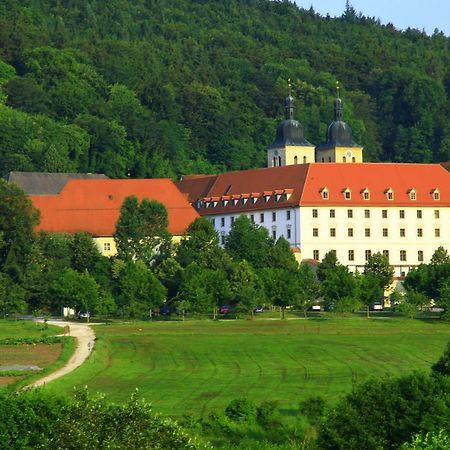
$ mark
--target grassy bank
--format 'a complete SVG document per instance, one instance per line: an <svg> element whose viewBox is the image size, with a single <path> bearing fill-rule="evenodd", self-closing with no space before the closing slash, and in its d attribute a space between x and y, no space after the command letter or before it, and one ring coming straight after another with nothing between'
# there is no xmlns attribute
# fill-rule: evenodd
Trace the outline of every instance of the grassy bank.
<svg viewBox="0 0 450 450"><path fill-rule="evenodd" d="M152 402L155 410L177 416L189 411L202 414L222 408L235 398L245 396L257 402L263 400L276 400L287 416L297 408L300 400L312 395L321 395L332 403L351 389L352 384L366 379L371 376L386 377L418 369L428 370L430 366L441 354L450 338L450 325L436 321L423 321L394 318L387 319L333 318L332 319L231 321L165 322L139 322L96 326L97 342L91 358L81 367L72 373L51 383L47 388L70 394L74 386L88 386L91 390L104 392L113 401L123 401L138 387L141 396Z"/></svg>

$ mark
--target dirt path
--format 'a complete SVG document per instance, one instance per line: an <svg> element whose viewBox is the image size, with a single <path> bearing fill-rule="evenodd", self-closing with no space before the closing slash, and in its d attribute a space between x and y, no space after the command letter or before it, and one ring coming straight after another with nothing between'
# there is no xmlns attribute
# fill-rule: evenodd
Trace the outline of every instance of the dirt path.
<svg viewBox="0 0 450 450"><path fill-rule="evenodd" d="M41 386L72 371L81 365L89 356L94 346L95 338L95 334L93 330L89 325L71 322L49 321L50 324L64 327L68 325L70 328L70 336L75 337L77 341L74 353L68 362L63 367L52 373L27 386L26 389Z"/></svg>

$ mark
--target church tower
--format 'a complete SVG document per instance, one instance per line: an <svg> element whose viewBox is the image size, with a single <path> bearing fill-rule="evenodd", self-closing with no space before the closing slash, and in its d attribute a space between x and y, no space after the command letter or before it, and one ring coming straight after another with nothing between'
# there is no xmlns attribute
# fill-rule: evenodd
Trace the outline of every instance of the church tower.
<svg viewBox="0 0 450 450"><path fill-rule="evenodd" d="M331 162L354 163L359 163L363 162L363 148L354 142L352 136L352 131L349 125L343 121L343 106L342 101L339 96L339 86L337 86L336 98L334 102L334 120L329 126L327 132L327 141L316 147L316 162Z"/></svg>
<svg viewBox="0 0 450 450"><path fill-rule="evenodd" d="M286 113L285 120L278 125L274 142L268 147L267 160L267 166L271 167L307 163L313 163L315 158L314 145L307 141L304 137L304 130L301 123L294 119L294 99L291 94L291 85L289 80L289 94L285 101L285 109Z"/></svg>

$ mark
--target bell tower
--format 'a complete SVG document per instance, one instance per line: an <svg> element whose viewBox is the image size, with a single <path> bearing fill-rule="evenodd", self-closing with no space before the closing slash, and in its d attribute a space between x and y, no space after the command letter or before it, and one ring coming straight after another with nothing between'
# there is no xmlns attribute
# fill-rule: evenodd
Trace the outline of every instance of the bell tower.
<svg viewBox="0 0 450 450"><path fill-rule="evenodd" d="M315 156L314 145L307 141L304 137L304 130L302 124L294 119L294 99L292 95L292 86L290 80L288 80L288 95L285 100L285 120L278 125L276 133L276 137L272 144L268 147L267 158L267 166L272 167L308 163L313 163Z"/></svg>

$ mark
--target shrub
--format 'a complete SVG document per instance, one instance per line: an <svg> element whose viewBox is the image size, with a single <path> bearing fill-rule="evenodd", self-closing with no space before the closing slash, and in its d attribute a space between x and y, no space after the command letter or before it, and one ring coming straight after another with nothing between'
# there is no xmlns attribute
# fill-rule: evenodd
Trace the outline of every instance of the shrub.
<svg viewBox="0 0 450 450"><path fill-rule="evenodd" d="M225 412L226 416L231 420L237 422L247 422L253 420L255 417L255 408L253 404L249 399L245 398L240 398L231 401L229 405L226 407Z"/></svg>

